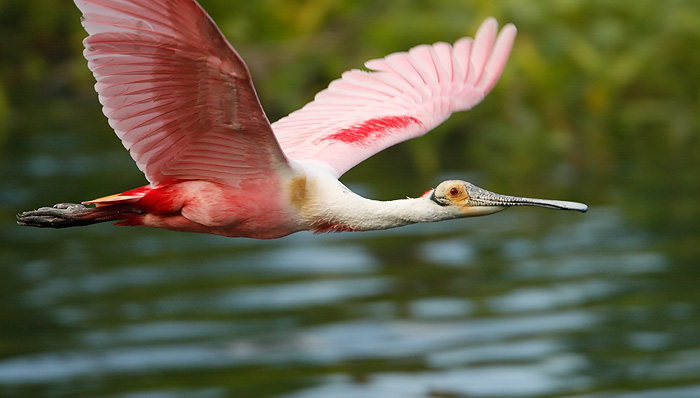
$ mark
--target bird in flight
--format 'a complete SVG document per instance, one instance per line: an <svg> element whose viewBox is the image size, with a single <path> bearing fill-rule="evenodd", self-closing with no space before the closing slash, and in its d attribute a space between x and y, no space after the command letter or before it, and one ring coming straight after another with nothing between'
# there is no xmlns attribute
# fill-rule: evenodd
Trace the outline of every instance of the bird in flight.
<svg viewBox="0 0 700 398"><path fill-rule="evenodd" d="M113 221L126 226L146 226L235 237L276 238L300 231L329 232L380 230L411 224L493 214L512 206L538 206L553 209L587 211L587 206L581 203L500 195L459 180L444 181L417 198L377 201L358 196L337 179L361 161L394 144L424 135L455 112L467 110L478 104L497 82L506 64L517 30L509 23L499 33L497 22L491 17L482 24L474 38L463 38L451 45L444 43L420 46L365 63L367 70L349 70L316 95L311 103L270 125L259 101L247 66L202 7L194 0L73 0L83 14L82 23L89 35L84 41L84 55L97 81L95 88L108 121L150 184L142 187L78 204L62 203L17 215L19 225L60 228Z"/></svg>

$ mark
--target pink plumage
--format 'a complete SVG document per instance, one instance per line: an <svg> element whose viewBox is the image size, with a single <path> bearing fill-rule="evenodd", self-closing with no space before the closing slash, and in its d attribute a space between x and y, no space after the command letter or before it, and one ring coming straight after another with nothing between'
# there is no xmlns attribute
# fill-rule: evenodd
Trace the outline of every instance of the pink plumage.
<svg viewBox="0 0 700 398"><path fill-rule="evenodd" d="M84 54L97 81L95 88L111 125L151 184L158 185L175 180L207 179L236 187L245 179L265 177L286 161L277 143L255 92L249 72L245 64L201 7L192 0L155 1L151 0L75 0L84 15L83 25L90 35L84 41Z"/></svg>
<svg viewBox="0 0 700 398"><path fill-rule="evenodd" d="M61 227L117 220L119 225L142 225L184 231L271 239L306 229L317 232L383 229L412 223L488 214L519 204L586 211L583 204L498 196L460 181L446 181L419 198L384 202L368 200L351 192L336 179L364 159L392 145L425 134L457 111L467 110L479 103L496 83L506 63L517 30L509 23L498 33L497 22L491 17L482 24L474 39L464 38L453 44L422 45L365 63L369 71L350 70L315 96L315 100L271 126L259 102L247 66L199 4L193 0L74 0L83 15L83 24L89 35L84 41L86 60L97 81L95 88L109 122L150 185L83 203L97 205L93 209L80 205L62 204L18 215L18 222L25 225Z"/></svg>
<svg viewBox="0 0 700 398"><path fill-rule="evenodd" d="M355 70L344 73L341 79L334 81L308 105L271 125L286 155L292 159L323 161L339 176L368 157L394 144L423 135L447 119L453 112L467 110L479 103L493 87L500 76L510 52L516 31L513 25L506 25L496 40L497 26L495 19L489 17L478 31L475 39L462 39L453 47L445 43L417 46L407 52L392 54L382 59L368 61L365 65L371 72ZM361 146L342 140L327 140L339 132L359 128L369 121L384 120L395 118L414 121L400 126L387 122L384 134L373 134L379 138Z"/></svg>

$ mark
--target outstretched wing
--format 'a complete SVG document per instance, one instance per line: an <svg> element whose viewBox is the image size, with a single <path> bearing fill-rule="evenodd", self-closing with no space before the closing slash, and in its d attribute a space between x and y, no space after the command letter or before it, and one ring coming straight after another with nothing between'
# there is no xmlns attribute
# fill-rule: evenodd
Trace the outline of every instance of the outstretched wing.
<svg viewBox="0 0 700 398"><path fill-rule="evenodd" d="M516 33L515 27L511 24L506 25L497 36L498 26L495 19L489 18L482 24L474 39L462 38L452 46L445 43L418 46L407 52L392 54L382 59L369 61L365 65L371 72L352 70L344 73L341 78L332 82L328 88L318 93L313 102L271 125L284 152L291 159L323 162L339 176L368 157L394 144L423 135L447 119L453 112L467 110L479 103L493 87L502 73L510 52Z"/></svg>
<svg viewBox="0 0 700 398"><path fill-rule="evenodd" d="M157 185L174 180L204 179L217 181L233 186L240 186L243 181L266 178L289 165L276 140L256 94L246 65L203 9L193 0L74 0L83 15L83 25L89 34L84 43L88 65L97 80L96 89L109 122L151 184Z"/></svg>

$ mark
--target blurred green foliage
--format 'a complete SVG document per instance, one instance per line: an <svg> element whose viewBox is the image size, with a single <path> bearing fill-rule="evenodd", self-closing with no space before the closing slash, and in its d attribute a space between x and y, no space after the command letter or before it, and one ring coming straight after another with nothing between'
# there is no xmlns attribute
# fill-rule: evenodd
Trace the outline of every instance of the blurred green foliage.
<svg viewBox="0 0 700 398"><path fill-rule="evenodd" d="M390 154L368 160L369 166L352 169L347 179L367 180L381 164L387 178L415 175L410 192L420 193L440 171L480 170L494 190L504 187L521 194L533 194L547 186L549 191L572 191L567 196L587 201L629 203L630 212L644 213L647 207L664 202L674 217L699 216L695 199L700 195L700 137L698 133L700 84L700 2L693 0L650 1L556 0L551 1L401 0L377 1L285 0L235 1L227 0L204 0L200 1L251 67L258 92L272 121L303 105L346 69L362 67L363 62L422 43L453 40L473 33L485 17L494 16L503 23L512 22L520 29L512 57L501 81L489 97L472 111L454 116L438 132L386 151ZM7 154L27 149L36 131L71 129L106 132L90 135L89 146L113 142L92 90L93 81L81 56L81 40L85 35L79 24L79 12L65 0L4 0L0 4L0 153Z"/></svg>

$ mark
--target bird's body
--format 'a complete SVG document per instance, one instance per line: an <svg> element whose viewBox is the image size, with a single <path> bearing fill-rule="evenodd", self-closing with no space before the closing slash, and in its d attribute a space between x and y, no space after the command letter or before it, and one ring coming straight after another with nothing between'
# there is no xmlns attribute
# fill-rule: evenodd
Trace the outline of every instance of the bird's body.
<svg viewBox="0 0 700 398"><path fill-rule="evenodd" d="M141 225L181 231L209 233L233 237L276 238L300 231L333 232L384 229L408 224L490 214L518 204L584 211L588 208L580 203L519 198L494 194L462 181L446 181L417 198L388 201L369 200L350 191L337 179L355 164L392 145L425 134L455 112L469 109L480 102L496 83L506 63L516 32L512 25L506 25L499 35L495 19L486 20L474 39L462 38L451 46L445 43L421 46L365 63L370 71L349 70L303 108L270 125L256 95L248 68L205 12L194 0L73 0L84 14L83 25L90 35L85 40L85 56L97 82L95 87L109 122L149 182L148 186L82 203L96 206L62 204L18 215L18 222L25 225L63 227L113 220L119 225Z"/></svg>
<svg viewBox="0 0 700 398"><path fill-rule="evenodd" d="M450 212L442 208L443 212L435 212L434 203L426 196L389 201L376 201L359 196L347 188L330 173L296 163L294 173L276 180L267 180L258 186L252 185L245 188L234 188L214 182L201 180L173 182L156 187L149 185L108 197L85 202L85 204L95 204L104 211L111 211L119 206L128 206L131 210L119 215L119 225L156 227L180 231L208 233L232 237L277 238L299 231L328 232L359 231L386 229L414 223L438 221L443 217L450 218Z"/></svg>

